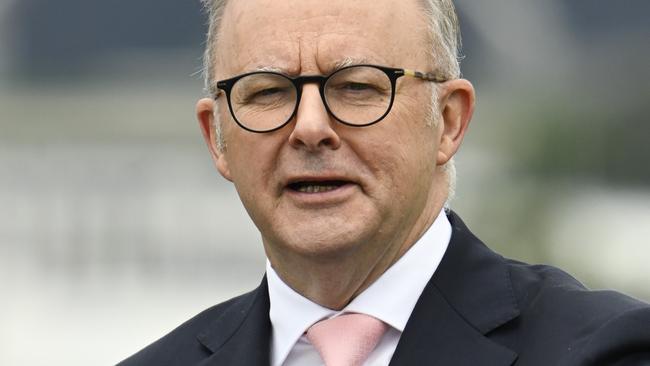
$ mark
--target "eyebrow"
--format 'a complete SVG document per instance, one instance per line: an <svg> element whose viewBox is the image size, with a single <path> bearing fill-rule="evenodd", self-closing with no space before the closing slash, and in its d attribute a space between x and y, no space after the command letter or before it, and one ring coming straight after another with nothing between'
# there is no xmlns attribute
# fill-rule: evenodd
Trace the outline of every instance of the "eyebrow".
<svg viewBox="0 0 650 366"><path fill-rule="evenodd" d="M286 74L287 72L287 70L283 68L272 66L260 66L255 68L250 72L259 72L257 71L264 72L274 72Z"/></svg>
<svg viewBox="0 0 650 366"><path fill-rule="evenodd" d="M340 69L350 66L364 64L376 64L369 59L364 57L346 57L342 59L333 63L331 68L328 71L329 74Z"/></svg>
<svg viewBox="0 0 650 366"><path fill-rule="evenodd" d="M332 63L328 68L324 70L326 75L334 72L343 68L350 66L364 64L377 64L366 57L346 57ZM293 74L285 68L274 66L259 66L247 72L275 72L287 75Z"/></svg>

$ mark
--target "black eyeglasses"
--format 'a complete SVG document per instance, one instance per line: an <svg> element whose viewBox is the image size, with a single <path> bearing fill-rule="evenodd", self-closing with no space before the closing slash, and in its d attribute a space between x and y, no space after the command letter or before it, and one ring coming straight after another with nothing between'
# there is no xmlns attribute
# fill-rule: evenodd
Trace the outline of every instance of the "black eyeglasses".
<svg viewBox="0 0 650 366"><path fill-rule="evenodd" d="M442 76L430 73L423 73L411 70L363 64L344 67L328 75L311 75L292 77L276 72L260 71L247 73L217 82L217 88L225 92L230 111L236 123L245 130L258 133L272 132L283 127L295 116L300 102L303 84L318 83L321 97L328 112L338 121L344 124L357 127L368 126L380 121L390 112L395 96L395 88L397 79L405 75L437 83L448 81Z"/></svg>

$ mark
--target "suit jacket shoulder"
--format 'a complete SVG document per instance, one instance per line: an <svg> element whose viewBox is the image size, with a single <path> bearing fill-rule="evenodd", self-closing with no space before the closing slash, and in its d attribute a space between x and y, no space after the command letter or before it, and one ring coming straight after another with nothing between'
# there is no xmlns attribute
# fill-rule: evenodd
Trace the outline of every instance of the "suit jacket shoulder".
<svg viewBox="0 0 650 366"><path fill-rule="evenodd" d="M569 275L554 267L528 264L506 259L488 249L480 240L473 235L457 215L450 213L449 218L453 229L451 241L443 259L415 308L402 336L391 365L404 365L417 364L417 360L437 360L438 364L463 365L650 365L650 305L613 291L590 291Z"/></svg>
<svg viewBox="0 0 650 366"><path fill-rule="evenodd" d="M229 365L237 364L237 358L252 365L268 364L268 357L270 326L268 318L268 293L265 277L260 286L256 289L250 292L209 308L184 323L165 336L118 364L122 366L150 366Z"/></svg>
<svg viewBox="0 0 650 366"><path fill-rule="evenodd" d="M650 365L650 307L646 303L614 291L593 291L586 288L578 281L563 271L550 266L540 265L530 265L510 260L506 260L520 311L520 315L509 326L495 332L492 337L503 341L519 351L519 363L527 365L543 358L542 354L551 354L555 353L558 365L606 365L623 364L646 365ZM502 336L515 326L522 330L511 334L519 334L508 341Z"/></svg>

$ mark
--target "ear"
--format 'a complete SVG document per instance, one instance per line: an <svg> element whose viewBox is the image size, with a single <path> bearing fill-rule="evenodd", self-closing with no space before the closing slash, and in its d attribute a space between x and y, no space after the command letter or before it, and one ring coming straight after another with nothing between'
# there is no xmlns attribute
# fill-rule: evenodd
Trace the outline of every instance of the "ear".
<svg viewBox="0 0 650 366"><path fill-rule="evenodd" d="M440 106L442 120L440 122L442 131L437 158L437 166L443 165L452 158L454 154L458 151L470 122L474 110L475 100L475 93L474 88L470 82L464 79L456 79L447 82L441 89Z"/></svg>
<svg viewBox="0 0 650 366"><path fill-rule="evenodd" d="M225 151L221 151L218 147L216 141L216 133L214 125L215 101L209 98L203 98L197 102L196 109L197 118L204 138L215 165L220 174L227 180L232 181L230 172L225 154Z"/></svg>

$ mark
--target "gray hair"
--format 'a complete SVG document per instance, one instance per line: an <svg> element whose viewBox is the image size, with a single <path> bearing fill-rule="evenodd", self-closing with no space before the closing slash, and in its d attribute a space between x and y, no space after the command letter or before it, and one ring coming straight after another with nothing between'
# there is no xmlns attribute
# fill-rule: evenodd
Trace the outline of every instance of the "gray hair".
<svg viewBox="0 0 650 366"><path fill-rule="evenodd" d="M436 69L442 75L450 79L459 78L461 74L460 69L460 62L461 36L459 23L453 0L419 0L428 21L429 31L426 35L431 46L428 51ZM208 14L209 22L205 50L203 60L203 73L206 93L213 96L216 92L215 64L220 27L225 8L228 0L201 0ZM453 158L443 166L448 182L448 196L446 208L454 195L456 179L456 170ZM435 125L439 119L437 100L437 87L433 86L432 91L432 102L428 120L429 124ZM217 148L222 151L225 147L225 143L222 137L220 125L218 118L217 108L215 106L214 122L215 126Z"/></svg>
<svg viewBox="0 0 650 366"><path fill-rule="evenodd" d="M461 35L455 7L452 0L420 0L424 13L428 19L429 31L427 35L432 46L429 50L431 57L440 73L449 78L460 78L460 61ZM201 0L208 14L209 22L205 50L203 60L203 73L206 92L214 95L216 84L214 79L215 63L220 26L226 5L228 0Z"/></svg>

